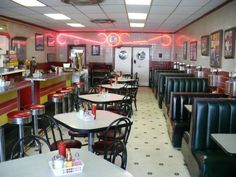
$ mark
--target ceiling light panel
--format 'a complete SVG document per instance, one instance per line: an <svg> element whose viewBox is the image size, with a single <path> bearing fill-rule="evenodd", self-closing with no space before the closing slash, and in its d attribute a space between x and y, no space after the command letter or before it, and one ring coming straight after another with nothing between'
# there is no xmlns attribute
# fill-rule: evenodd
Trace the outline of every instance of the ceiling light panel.
<svg viewBox="0 0 236 177"><path fill-rule="evenodd" d="M144 27L144 23L130 23L130 27Z"/></svg>
<svg viewBox="0 0 236 177"><path fill-rule="evenodd" d="M45 15L56 20L70 20L70 18L62 14L43 14Z"/></svg>
<svg viewBox="0 0 236 177"><path fill-rule="evenodd" d="M72 27L85 27L85 26L79 23L68 23L66 24Z"/></svg>
<svg viewBox="0 0 236 177"><path fill-rule="evenodd" d="M24 6L31 7L35 7L46 6L46 5L36 0L11 0L13 1Z"/></svg>
<svg viewBox="0 0 236 177"><path fill-rule="evenodd" d="M130 19L134 19L141 20L145 20L147 16L147 14L145 13L128 13L129 20Z"/></svg>
<svg viewBox="0 0 236 177"><path fill-rule="evenodd" d="M151 4L151 0L125 0L125 3L128 5L150 5Z"/></svg>

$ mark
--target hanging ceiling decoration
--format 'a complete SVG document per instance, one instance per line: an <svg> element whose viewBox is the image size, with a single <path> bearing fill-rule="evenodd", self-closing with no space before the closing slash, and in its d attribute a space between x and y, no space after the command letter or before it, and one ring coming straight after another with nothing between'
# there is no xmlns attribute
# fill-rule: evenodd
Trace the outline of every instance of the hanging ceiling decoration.
<svg viewBox="0 0 236 177"><path fill-rule="evenodd" d="M63 2L67 4L78 5L90 5L97 4L103 2L103 0L60 0Z"/></svg>

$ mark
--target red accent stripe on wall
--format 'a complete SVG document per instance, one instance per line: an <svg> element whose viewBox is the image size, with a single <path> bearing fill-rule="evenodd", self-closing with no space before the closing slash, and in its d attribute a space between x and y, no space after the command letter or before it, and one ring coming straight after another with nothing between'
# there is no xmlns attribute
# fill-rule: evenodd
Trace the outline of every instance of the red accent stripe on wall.
<svg viewBox="0 0 236 177"><path fill-rule="evenodd" d="M48 94L56 91L61 89L61 88L66 86L66 81L63 81L56 84L52 85L51 86L40 89L40 97L41 97Z"/></svg>
<svg viewBox="0 0 236 177"><path fill-rule="evenodd" d="M10 111L16 108L17 108L17 98L15 98L13 99L0 104L0 109L1 107L0 111L0 115L5 114L5 113Z"/></svg>

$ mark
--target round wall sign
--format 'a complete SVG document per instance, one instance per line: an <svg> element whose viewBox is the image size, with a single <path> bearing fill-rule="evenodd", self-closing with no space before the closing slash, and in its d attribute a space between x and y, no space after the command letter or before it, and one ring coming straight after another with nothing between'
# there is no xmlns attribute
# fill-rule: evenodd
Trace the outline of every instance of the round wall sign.
<svg viewBox="0 0 236 177"><path fill-rule="evenodd" d="M126 51L122 50L121 52L120 50L119 57L122 61L123 60L127 59L127 55L128 55Z"/></svg>
<svg viewBox="0 0 236 177"><path fill-rule="evenodd" d="M139 51L137 54L137 59L142 60L144 60L146 55L147 54L143 51Z"/></svg>

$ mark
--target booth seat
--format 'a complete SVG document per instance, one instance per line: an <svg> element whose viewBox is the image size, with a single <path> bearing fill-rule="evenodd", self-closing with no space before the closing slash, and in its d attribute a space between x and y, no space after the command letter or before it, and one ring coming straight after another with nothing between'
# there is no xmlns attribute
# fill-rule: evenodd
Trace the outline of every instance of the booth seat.
<svg viewBox="0 0 236 177"><path fill-rule="evenodd" d="M212 140L211 135L213 133L236 133L236 99L224 98L194 98L193 110L191 120L190 132L185 134L182 142L182 146L181 150L190 173L192 177L232 177L236 175L236 156L231 156L225 152Z"/></svg>
<svg viewBox="0 0 236 177"><path fill-rule="evenodd" d="M194 92L172 92L171 95L170 108L169 115L167 119L167 127L170 138L173 146L179 148L177 147L181 147L182 136L183 136L184 131L189 131L190 127L190 117L189 113L184 106L187 105L192 105L193 103L194 98L200 97L215 98L227 97L227 95L223 94L214 93Z"/></svg>
<svg viewBox="0 0 236 177"><path fill-rule="evenodd" d="M153 91L154 89L154 94L157 99L158 88L159 82L159 77L160 73L184 73L184 71L180 71L175 69L167 70L162 70L156 69L158 70L154 70L154 77L153 75L154 79L154 82L153 87L154 87Z"/></svg>
<svg viewBox="0 0 236 177"><path fill-rule="evenodd" d="M194 77L194 75L193 74L181 73L160 73L159 75L159 79L157 93L158 104L160 109L162 109L162 102L164 97L166 82L166 77Z"/></svg>
<svg viewBox="0 0 236 177"><path fill-rule="evenodd" d="M171 94L173 92L209 92L209 89L208 78L197 78L175 77L166 77L166 84L165 95L163 101L163 107L164 115L167 119L169 113L169 109Z"/></svg>

